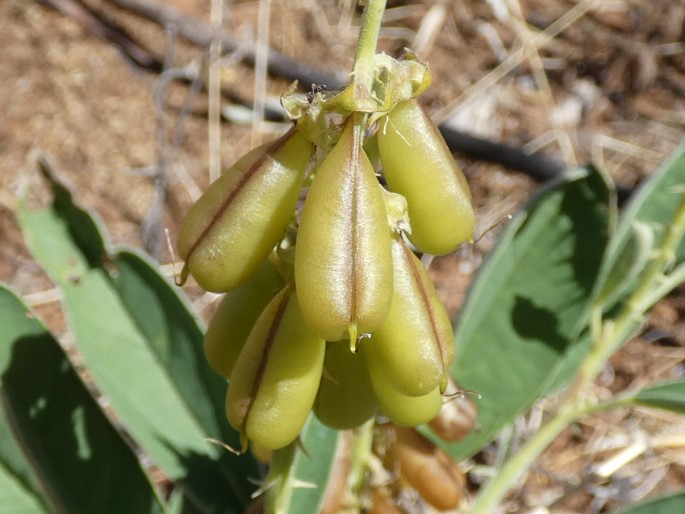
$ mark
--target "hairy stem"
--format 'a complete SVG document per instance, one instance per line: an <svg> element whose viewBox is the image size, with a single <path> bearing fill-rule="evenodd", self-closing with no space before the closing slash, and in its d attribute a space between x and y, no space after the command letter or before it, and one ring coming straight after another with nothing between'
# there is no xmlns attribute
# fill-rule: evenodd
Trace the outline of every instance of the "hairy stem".
<svg viewBox="0 0 685 514"><path fill-rule="evenodd" d="M355 430L350 455L351 462L350 471L348 479L347 489L353 498L359 498L358 494L363 485L369 461L372 451L373 436L375 423L375 418L373 418Z"/></svg>
<svg viewBox="0 0 685 514"><path fill-rule="evenodd" d="M273 452L266 484L266 500L264 510L265 514L288 514L290 511L290 507L295 481L293 474L293 463L297 448L297 442L294 442L284 448Z"/></svg>
<svg viewBox="0 0 685 514"><path fill-rule="evenodd" d="M383 13L385 9L386 0L367 0L362 17L360 34L354 62L353 76L355 96L362 98L368 98L372 89L374 77L374 60L379 32Z"/></svg>

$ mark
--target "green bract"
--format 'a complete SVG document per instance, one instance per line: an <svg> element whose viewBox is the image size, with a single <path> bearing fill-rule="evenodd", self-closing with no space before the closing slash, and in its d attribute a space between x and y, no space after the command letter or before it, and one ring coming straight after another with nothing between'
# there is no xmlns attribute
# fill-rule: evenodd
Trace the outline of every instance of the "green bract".
<svg viewBox="0 0 685 514"><path fill-rule="evenodd" d="M181 226L178 238L178 249L186 264L185 272L190 272L201 286L210 291L221 292L231 290L244 282L267 256L282 237L286 226L293 216L302 181L314 146L296 130L292 130L282 137L249 152L214 182L204 194L191 208Z"/></svg>
<svg viewBox="0 0 685 514"><path fill-rule="evenodd" d="M412 231L409 239L421 251L436 255L451 253L459 244L472 239L475 225L475 215L472 207L469 187L439 131L414 98L400 103L386 116L380 119L377 133L380 158L389 189L402 195L407 199L409 215Z"/></svg>
<svg viewBox="0 0 685 514"><path fill-rule="evenodd" d="M390 235L381 188L375 176L371 165L362 148L361 127L348 121L337 144L321 164L305 201L298 232L294 265L298 299L306 322L314 333L327 340L336 341L350 335L353 344L357 334L372 332L382 323L388 311L392 295L392 260L390 248Z"/></svg>

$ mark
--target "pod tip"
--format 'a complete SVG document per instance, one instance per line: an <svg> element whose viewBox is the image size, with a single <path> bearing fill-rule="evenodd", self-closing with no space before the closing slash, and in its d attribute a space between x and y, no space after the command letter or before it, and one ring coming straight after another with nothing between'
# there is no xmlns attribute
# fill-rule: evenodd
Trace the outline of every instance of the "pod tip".
<svg viewBox="0 0 685 514"><path fill-rule="evenodd" d="M350 349L352 353L356 354L358 350L358 337L357 339L358 331L357 323L353 323L348 326L348 330L350 343Z"/></svg>

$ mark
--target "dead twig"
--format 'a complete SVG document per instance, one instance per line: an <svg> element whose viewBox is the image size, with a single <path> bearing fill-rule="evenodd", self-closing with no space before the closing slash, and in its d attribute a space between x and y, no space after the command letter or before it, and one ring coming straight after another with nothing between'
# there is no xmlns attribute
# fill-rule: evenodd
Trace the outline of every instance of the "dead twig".
<svg viewBox="0 0 685 514"><path fill-rule="evenodd" d="M176 26L179 36L196 45L207 48L212 44L212 32L211 27L199 21L187 16L164 4L150 0L108 0L109 3L138 15L163 26L171 24ZM272 49L268 49L268 69L269 73L291 81L298 80L305 89L309 89L312 84L325 84L332 89L337 89L347 82L346 74L324 72L288 57ZM222 43L222 49L224 53L229 53L244 45L235 41L223 31L219 36ZM255 44L247 44L242 61L251 66L255 64L257 49Z"/></svg>

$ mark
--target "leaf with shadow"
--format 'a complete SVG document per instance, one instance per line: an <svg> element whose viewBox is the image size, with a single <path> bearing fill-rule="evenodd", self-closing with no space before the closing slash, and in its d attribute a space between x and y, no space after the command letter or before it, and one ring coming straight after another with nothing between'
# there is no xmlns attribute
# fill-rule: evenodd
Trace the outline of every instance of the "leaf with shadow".
<svg viewBox="0 0 685 514"><path fill-rule="evenodd" d="M237 436L228 426L223 410L226 381L211 372L202 355L202 333L180 292L158 272L153 263L138 252L121 249L113 254L104 245L107 237L91 232L97 226L88 213L72 203L71 196L61 184L53 183L52 188L60 191L51 207L40 210L29 210L20 201L18 215L27 245L35 258L61 290L66 317L86 366L94 381L110 402L121 423L141 447L172 480L184 480L187 489L201 483L185 466L180 456L195 453L204 454L226 480L223 490L214 489L215 498L204 498L202 503L221 506L219 512L239 510L246 505L255 487L246 477L256 475L256 464L249 454L241 460L223 461L223 449L205 442L207 436L235 444ZM202 491L189 491L190 497L200 498ZM78 226L89 226L78 236ZM94 264L92 256L105 256Z"/></svg>
<svg viewBox="0 0 685 514"><path fill-rule="evenodd" d="M523 343L527 340L534 341L541 341L555 350L560 353L564 352L567 342L567 338L559 332L559 321L557 315L549 309L534 304L531 300L520 295L514 296L514 305L511 312L512 317L511 324Z"/></svg>
<svg viewBox="0 0 685 514"><path fill-rule="evenodd" d="M561 385L572 375L587 349L584 330L587 326L591 294L610 232L612 216L611 201L612 189L604 174L593 168L568 171L562 179L540 191L511 221L481 267L467 295L456 330L457 356L450 372L463 387L478 392L479 428L459 443L446 443L429 434L443 449L458 460L473 454L494 438L498 432L531 405L540 396Z"/></svg>
<svg viewBox="0 0 685 514"><path fill-rule="evenodd" d="M0 370L3 432L12 435L0 445L0 458L7 468L22 474L24 483L37 494L41 493L54 512L74 514L107 513L163 513L164 509L134 453L103 413L75 372L60 346L38 321L32 318L25 306L8 290L0 287Z"/></svg>
<svg viewBox="0 0 685 514"><path fill-rule="evenodd" d="M77 207L73 202L71 191L61 182L47 156L40 155L37 162L39 171L50 187L53 197L54 210L67 224L70 236L78 245L81 249L84 257L90 268L100 267L106 258L106 242L102 235L102 224L91 215Z"/></svg>

